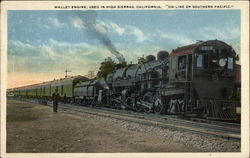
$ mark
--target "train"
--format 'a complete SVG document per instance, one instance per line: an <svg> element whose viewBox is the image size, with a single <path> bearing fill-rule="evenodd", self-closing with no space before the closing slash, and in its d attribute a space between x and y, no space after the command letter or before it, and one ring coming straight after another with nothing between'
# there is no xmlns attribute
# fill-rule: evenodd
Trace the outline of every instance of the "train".
<svg viewBox="0 0 250 158"><path fill-rule="evenodd" d="M73 90L76 84L82 82L89 80L87 77L82 76L78 75L80 76L69 77L60 79L55 79L52 81L45 82L31 85L20 87L10 89L7 91L7 95L22 97L36 98L47 99L47 100L51 99L53 92L57 89L58 92L60 96L66 98L68 102L71 98L75 97L74 96L74 94Z"/></svg>
<svg viewBox="0 0 250 158"><path fill-rule="evenodd" d="M50 99L53 92L57 89L61 97L68 102L73 102L80 105L105 106L112 108L128 109L140 112L175 115L181 115L199 117L208 119L231 120L236 120L236 108L240 106L240 99L239 95L240 83L240 65L236 64L239 58L233 47L222 41L218 40L210 40L206 41L199 41L193 44L180 47L173 49L170 53L166 51L159 51L156 58L154 55L148 55L144 62L136 64L129 64L125 67L116 69L105 78L101 78L92 80L82 76L73 77L27 86L16 88L9 90L14 96L40 98Z"/></svg>

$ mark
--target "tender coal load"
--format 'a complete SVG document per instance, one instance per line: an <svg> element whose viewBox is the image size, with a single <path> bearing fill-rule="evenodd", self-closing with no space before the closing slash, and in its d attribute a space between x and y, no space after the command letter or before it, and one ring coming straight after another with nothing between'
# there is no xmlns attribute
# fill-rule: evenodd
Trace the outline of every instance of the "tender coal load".
<svg viewBox="0 0 250 158"><path fill-rule="evenodd" d="M157 60L155 59L157 58L153 55L150 55L146 56L146 62L149 62Z"/></svg>
<svg viewBox="0 0 250 158"><path fill-rule="evenodd" d="M157 53L157 60L163 60L169 57L169 53L166 51L161 51Z"/></svg>

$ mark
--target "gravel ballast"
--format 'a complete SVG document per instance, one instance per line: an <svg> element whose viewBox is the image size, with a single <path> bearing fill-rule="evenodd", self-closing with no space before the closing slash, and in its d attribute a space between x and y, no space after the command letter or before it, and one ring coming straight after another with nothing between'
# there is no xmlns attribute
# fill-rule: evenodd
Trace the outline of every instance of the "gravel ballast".
<svg viewBox="0 0 250 158"><path fill-rule="evenodd" d="M144 125L131 122L124 121L100 116L88 114L81 114L90 119L93 119L107 123L117 127L117 126L126 130L131 131L138 134L139 136L140 134L147 135L152 135L166 139L184 144L187 146L192 147L199 149L204 152L240 152L240 141L233 140L229 140L222 138L207 136L189 133L190 132L183 132L166 129L164 128Z"/></svg>

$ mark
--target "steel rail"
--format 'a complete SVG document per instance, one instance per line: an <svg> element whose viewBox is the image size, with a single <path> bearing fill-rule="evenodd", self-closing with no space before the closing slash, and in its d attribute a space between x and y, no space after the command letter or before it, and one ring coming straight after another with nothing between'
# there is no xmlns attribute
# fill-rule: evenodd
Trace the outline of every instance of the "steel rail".
<svg viewBox="0 0 250 158"><path fill-rule="evenodd" d="M238 124L236 124L236 127L228 127L225 125L212 124L208 123L196 122L182 119L178 118L180 119L165 116L161 117L157 115L153 115L143 114L135 112L129 112L122 110L117 110L111 109L111 110L104 108L106 109L100 108L94 108L98 111L106 112L115 114L119 113L120 115L133 117L138 118L144 118L153 121L158 121L163 123L167 123L176 124L188 126L189 125L205 128L208 130L214 130L226 132L231 132L237 134L241 133L240 132L240 127L239 129ZM91 107L86 107L80 106L82 107L77 106L73 106L69 104L60 104L62 105L76 107L81 108L85 108L89 109ZM232 123L231 126L233 125Z"/></svg>
<svg viewBox="0 0 250 158"><path fill-rule="evenodd" d="M239 141L240 139L240 134L229 133L225 133L225 131L213 131L205 129L195 127L179 125L171 123L169 123L153 120L139 118L128 116L121 115L104 112L97 111L93 111L89 110L76 108L72 109L72 107L62 106L61 104L61 108L67 110L82 113L86 113L88 114L100 116L108 118L116 119L130 122L137 123L145 125L154 126L168 129L180 131L189 132L193 133L198 134L209 136L221 137L222 138L231 139Z"/></svg>
<svg viewBox="0 0 250 158"><path fill-rule="evenodd" d="M198 120L196 119L189 119L191 120L181 118L180 116L179 119L177 115L177 117L172 115L160 115L156 114L140 113L131 111L127 112L126 110L126 114L141 115L136 117L159 118L157 119L168 120L175 121L179 122L181 120L184 124L184 122L188 124L196 124L197 126L201 126L209 124L210 127L218 128L222 128L230 130L235 130L235 132L239 132L240 126L240 124L232 123L225 122L225 125L224 122L219 122L213 121L215 122L210 123L210 121L206 121L202 119L197 119L200 121L196 122ZM105 108L104 110L116 112L122 113L125 111L119 110L115 110L113 109L109 110Z"/></svg>

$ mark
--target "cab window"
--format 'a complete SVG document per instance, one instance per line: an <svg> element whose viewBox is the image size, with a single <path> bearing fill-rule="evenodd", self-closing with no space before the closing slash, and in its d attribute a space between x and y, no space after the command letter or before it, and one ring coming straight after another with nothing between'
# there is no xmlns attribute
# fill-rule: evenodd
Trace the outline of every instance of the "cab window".
<svg viewBox="0 0 250 158"><path fill-rule="evenodd" d="M185 69L186 67L186 56L181 56L179 57L178 58L178 69L181 70Z"/></svg>
<svg viewBox="0 0 250 158"><path fill-rule="evenodd" d="M198 68L202 68L203 64L203 56L199 54L197 57L196 61L196 65Z"/></svg>
<svg viewBox="0 0 250 158"><path fill-rule="evenodd" d="M205 54L201 55L203 54L198 54L196 58L196 66L197 68L201 68L208 69L209 67L209 58L208 54Z"/></svg>

